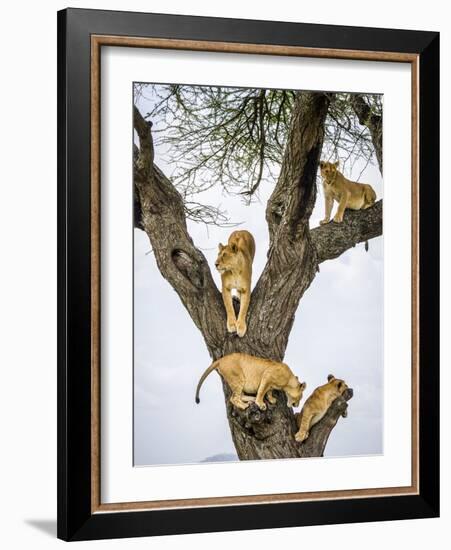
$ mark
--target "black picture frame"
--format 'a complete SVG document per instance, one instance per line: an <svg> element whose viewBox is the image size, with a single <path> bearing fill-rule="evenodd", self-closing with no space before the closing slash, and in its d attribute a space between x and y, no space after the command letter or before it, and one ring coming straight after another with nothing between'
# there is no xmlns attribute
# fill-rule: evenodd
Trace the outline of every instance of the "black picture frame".
<svg viewBox="0 0 451 550"><path fill-rule="evenodd" d="M65 540L80 540L251 529L435 517L439 516L439 33L431 32L336 26L76 9L58 11L58 537ZM417 54L419 62L418 98L419 102L418 138L419 164L419 385L419 494L415 495L194 508L93 513L91 505L91 258L91 171L91 120L90 116L91 38L93 34L306 47L339 50L363 50L371 52L393 52Z"/></svg>

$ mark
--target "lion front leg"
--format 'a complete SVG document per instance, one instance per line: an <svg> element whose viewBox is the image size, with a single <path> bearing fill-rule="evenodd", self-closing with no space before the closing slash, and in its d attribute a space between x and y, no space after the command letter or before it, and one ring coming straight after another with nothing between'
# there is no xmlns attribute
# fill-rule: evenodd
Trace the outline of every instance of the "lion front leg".
<svg viewBox="0 0 451 550"><path fill-rule="evenodd" d="M329 223L332 209L333 205L333 197L329 196L330 195L325 195L325 218L319 222L320 224L321 225Z"/></svg>
<svg viewBox="0 0 451 550"><path fill-rule="evenodd" d="M309 430L311 426L312 414L307 411L301 411L301 416L299 425L299 429L295 436L295 440L300 443L307 439L309 435Z"/></svg>
<svg viewBox="0 0 451 550"><path fill-rule="evenodd" d="M347 192L343 192L343 193L340 199L338 209L334 217L334 222L339 223L343 221L344 212L348 203L349 195Z"/></svg>
<svg viewBox="0 0 451 550"><path fill-rule="evenodd" d="M236 330L239 337L243 337L247 330L246 318L249 305L250 301L250 288L240 292L240 309L237 321L236 322Z"/></svg>
<svg viewBox="0 0 451 550"><path fill-rule="evenodd" d="M264 410L267 408L264 402L264 398L267 392L271 389L270 380L270 374L263 373L258 390L255 402L258 407L262 410Z"/></svg>
<svg viewBox="0 0 451 550"><path fill-rule="evenodd" d="M229 333L233 333L237 331L236 323L236 319L234 310L231 290L226 288L223 285L222 293L224 305L226 310L227 320L227 330Z"/></svg>

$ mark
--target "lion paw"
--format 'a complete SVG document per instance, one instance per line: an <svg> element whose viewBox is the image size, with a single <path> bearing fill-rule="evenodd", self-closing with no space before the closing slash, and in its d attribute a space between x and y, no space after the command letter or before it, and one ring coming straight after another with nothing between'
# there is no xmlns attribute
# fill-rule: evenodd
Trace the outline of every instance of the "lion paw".
<svg viewBox="0 0 451 550"><path fill-rule="evenodd" d="M235 333L237 329L235 321L227 321L227 331L230 333Z"/></svg>
<svg viewBox="0 0 451 550"><path fill-rule="evenodd" d="M236 331L239 337L243 337L246 333L247 328L246 323L241 321L237 321L236 326Z"/></svg>
<svg viewBox="0 0 451 550"><path fill-rule="evenodd" d="M342 216L338 216L336 215L333 220L336 223L341 223L343 222L343 218Z"/></svg>
<svg viewBox="0 0 451 550"><path fill-rule="evenodd" d="M259 408L261 410L266 410L267 407L265 403L263 402L260 403L260 402L255 401L255 403Z"/></svg>
<svg viewBox="0 0 451 550"><path fill-rule="evenodd" d="M295 435L295 440L300 443L307 439L309 434L304 432L297 432Z"/></svg>
<svg viewBox="0 0 451 550"><path fill-rule="evenodd" d="M320 220L319 224L322 225L329 223L330 220L326 219L322 219L324 220Z"/></svg>
<svg viewBox="0 0 451 550"><path fill-rule="evenodd" d="M240 399L231 399L231 403L237 408L242 410L246 410L249 406L250 404L249 402L245 402Z"/></svg>

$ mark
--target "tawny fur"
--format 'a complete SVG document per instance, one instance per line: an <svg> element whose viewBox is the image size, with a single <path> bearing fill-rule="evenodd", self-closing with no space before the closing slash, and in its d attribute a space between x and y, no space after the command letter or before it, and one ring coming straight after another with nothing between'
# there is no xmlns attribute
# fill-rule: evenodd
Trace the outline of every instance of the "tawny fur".
<svg viewBox="0 0 451 550"><path fill-rule="evenodd" d="M328 383L316 388L313 392L307 399L300 413L296 415L296 421L299 429L295 436L296 441L301 442L308 438L310 429L322 419L335 399L344 393L348 387L344 381L340 379L336 379L333 375L328 375ZM346 412L342 414L346 417Z"/></svg>
<svg viewBox="0 0 451 550"><path fill-rule="evenodd" d="M346 208L354 210L367 209L375 203L376 199L376 194L373 188L368 184L359 183L348 180L338 169L339 162L332 163L321 160L320 165L321 174L323 181L323 186L325 201L325 218L319 222L323 224L329 223L334 201L338 202L338 208L333 220L337 223L341 223Z"/></svg>
<svg viewBox="0 0 451 550"><path fill-rule="evenodd" d="M286 393L288 407L297 407L302 397L306 384L301 383L286 364L241 353L233 353L223 357L212 363L200 378L196 393L196 403L200 403L199 396L200 389L205 379L213 370L217 370L232 391L230 402L236 407L243 410L247 408L250 400L254 400L250 395L255 395L255 402L260 409L265 410L264 396L272 404L276 404L276 399L271 390L280 390Z"/></svg>
<svg viewBox="0 0 451 550"><path fill-rule="evenodd" d="M236 332L239 337L243 337L247 329L246 318L250 300L252 272L252 264L255 254L255 242L251 233L245 230L241 230L232 232L228 240L228 244L224 246L220 242L218 255L215 265L221 276L223 300L227 316L227 328L228 332L232 333ZM233 306L232 295L232 289L235 289L240 300L240 308L238 318L236 318Z"/></svg>

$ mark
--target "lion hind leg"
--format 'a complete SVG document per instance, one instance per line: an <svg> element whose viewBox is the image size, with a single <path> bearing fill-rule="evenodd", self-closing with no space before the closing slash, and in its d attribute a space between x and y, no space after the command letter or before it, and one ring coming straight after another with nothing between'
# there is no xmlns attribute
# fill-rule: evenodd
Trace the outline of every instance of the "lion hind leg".
<svg viewBox="0 0 451 550"><path fill-rule="evenodd" d="M245 402L255 402L256 396L252 395L243 394L241 397L241 399Z"/></svg>
<svg viewBox="0 0 451 550"><path fill-rule="evenodd" d="M249 402L246 402L242 399L240 394L237 394L233 393L230 399L230 402L237 408L243 410L247 409L249 405Z"/></svg>
<svg viewBox="0 0 451 550"><path fill-rule="evenodd" d="M372 206L375 202L377 197L375 192L371 186L367 186L364 190L364 202L363 209L366 209Z"/></svg>
<svg viewBox="0 0 451 550"><path fill-rule="evenodd" d="M249 402L245 402L243 399L244 380L241 379L230 385L230 389L232 390L232 395L230 401L233 405L239 409L245 410L249 406Z"/></svg>

